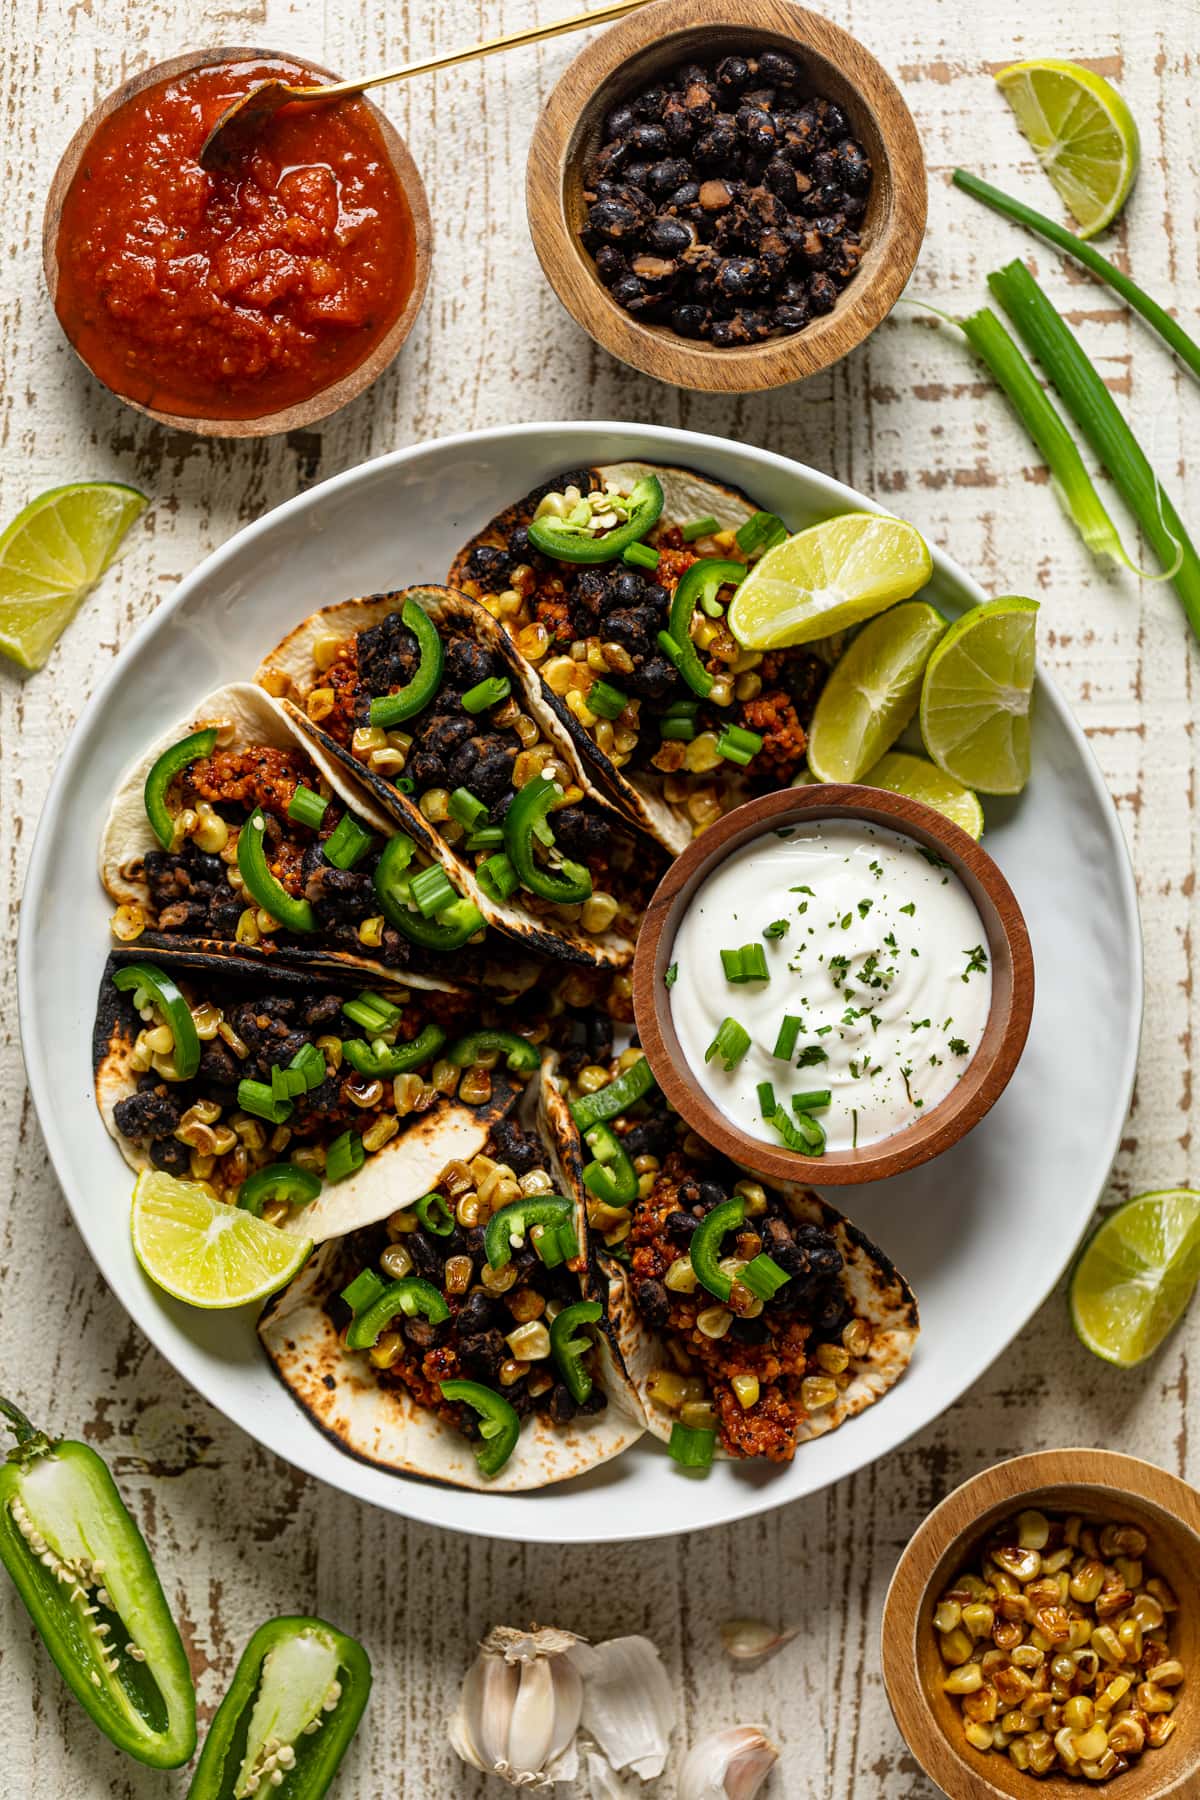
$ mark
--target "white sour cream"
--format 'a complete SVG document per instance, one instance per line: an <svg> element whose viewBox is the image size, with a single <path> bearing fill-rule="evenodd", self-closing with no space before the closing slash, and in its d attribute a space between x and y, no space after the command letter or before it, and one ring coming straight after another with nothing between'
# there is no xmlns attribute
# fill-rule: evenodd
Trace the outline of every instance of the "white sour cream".
<svg viewBox="0 0 1200 1800"><path fill-rule="evenodd" d="M831 1151L870 1145L903 1129L945 1097L961 1077L980 1042L990 1008L992 978L984 928L974 903L956 874L909 838L859 822L825 820L761 836L723 861L693 897L674 941L671 1011L684 1056L711 1100L745 1133L776 1145L783 1140L762 1116L758 1087L767 1081L790 1114L793 1095L829 1089L831 1104L817 1115ZM755 944L763 949L770 979L733 982L725 975L720 952ZM705 1055L727 1016L749 1032L751 1045L731 1071ZM774 1055L786 1014L799 1021L790 1057Z"/></svg>

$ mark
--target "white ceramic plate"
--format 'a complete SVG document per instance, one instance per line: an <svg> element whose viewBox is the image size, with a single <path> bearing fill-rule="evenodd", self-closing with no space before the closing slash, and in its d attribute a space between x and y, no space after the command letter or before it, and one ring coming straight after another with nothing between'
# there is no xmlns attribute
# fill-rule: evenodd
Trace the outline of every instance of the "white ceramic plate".
<svg viewBox="0 0 1200 1800"><path fill-rule="evenodd" d="M155 1345L208 1400L272 1451L333 1485L397 1513L484 1536L578 1542L647 1538L739 1519L815 1492L893 1449L954 1401L1020 1331L1065 1266L1108 1175L1132 1091L1142 1006L1141 943L1132 875L1118 821L1088 747L1057 690L1043 677L1036 698L1033 781L1018 802L989 802L987 843L1019 895L1032 935L1039 987L1031 1035L1015 1079L985 1123L945 1157L907 1177L832 1195L904 1268L919 1296L924 1330L913 1365L898 1388L863 1415L777 1469L723 1463L703 1482L681 1476L658 1443L647 1442L579 1480L526 1496L469 1493L379 1472L340 1453L299 1412L259 1354L252 1314L199 1313L169 1300L145 1280L132 1254L128 1226L130 1175L93 1107L89 1045L110 909L95 876L96 838L118 778L147 742L218 684L250 675L265 650L310 609L339 598L443 577L462 540L500 508L561 469L633 457L689 465L741 487L796 528L871 501L781 456L718 439L650 426L535 424L449 438L384 457L314 488L248 527L199 567L141 628L81 717L56 773L34 846L21 914L18 965L21 1026L30 1084L51 1156L79 1229L110 1286ZM937 552L928 597L952 615L985 598L969 577Z"/></svg>

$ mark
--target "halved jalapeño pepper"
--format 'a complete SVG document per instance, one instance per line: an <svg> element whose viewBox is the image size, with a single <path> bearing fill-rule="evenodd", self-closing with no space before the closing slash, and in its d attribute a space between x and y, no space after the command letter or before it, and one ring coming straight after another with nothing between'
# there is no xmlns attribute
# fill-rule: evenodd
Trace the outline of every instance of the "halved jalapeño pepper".
<svg viewBox="0 0 1200 1800"><path fill-rule="evenodd" d="M446 1059L458 1067L469 1067L485 1053L498 1052L503 1055L507 1069L515 1073L531 1073L540 1066L541 1056L537 1047L515 1033L500 1029L482 1029L458 1039L446 1051Z"/></svg>
<svg viewBox="0 0 1200 1800"><path fill-rule="evenodd" d="M441 1392L446 1399L470 1406L479 1417L480 1444L475 1449L476 1458L481 1474L488 1478L494 1477L507 1462L517 1444L520 1433L520 1419L515 1409L497 1392L479 1383L463 1379L440 1382Z"/></svg>
<svg viewBox="0 0 1200 1800"><path fill-rule="evenodd" d="M593 890L591 875L584 866L565 859L557 870L540 865L535 859L533 840L535 835L542 839L546 815L564 792L559 784L543 774L539 774L516 793L503 821L505 847L520 883L536 896L562 904L577 904L589 898Z"/></svg>
<svg viewBox="0 0 1200 1800"><path fill-rule="evenodd" d="M370 703L369 720L371 726L388 729L415 715L428 705L436 695L441 682L444 660L443 646L436 626L421 606L412 598L405 601L401 614L402 624L416 636L420 661L412 680L394 694L373 698Z"/></svg>
<svg viewBox="0 0 1200 1800"><path fill-rule="evenodd" d="M409 940L428 950L447 952L458 949L486 923L473 902L460 896L434 919L426 919L420 911L409 906L411 877L407 872L415 851L414 840L399 832L387 842L378 860L373 878L376 893L386 919Z"/></svg>
<svg viewBox="0 0 1200 1800"><path fill-rule="evenodd" d="M663 488L656 476L648 475L635 482L626 502L628 513L625 521L600 534L592 534L583 526L550 516L534 519L528 526L528 539L539 551L556 559L574 563L593 564L614 560L632 544L643 538L660 517L664 504ZM596 503L603 508L605 495L596 495Z"/></svg>
<svg viewBox="0 0 1200 1800"><path fill-rule="evenodd" d="M570 1200L556 1194L535 1194L521 1197L493 1214L485 1226L484 1245L489 1266L494 1270L504 1267L511 1258L513 1247L523 1245L532 1227L538 1225L553 1229L567 1259L579 1253L574 1230L574 1205Z"/></svg>
<svg viewBox="0 0 1200 1800"><path fill-rule="evenodd" d="M419 1277L409 1276L390 1283L379 1296L361 1311L357 1311L346 1335L347 1347L354 1349L370 1349L392 1319L400 1314L414 1318L419 1312L432 1324L440 1324L449 1317L449 1307L443 1295L429 1282Z"/></svg>
<svg viewBox="0 0 1200 1800"><path fill-rule="evenodd" d="M122 966L112 976L113 985L120 991L133 993L136 1001L139 991L147 997L172 1035L174 1042L170 1058L176 1080L188 1081L197 1073L201 1056L201 1045L190 1007L172 977L156 965L138 962Z"/></svg>
<svg viewBox="0 0 1200 1800"><path fill-rule="evenodd" d="M434 1023L429 1023L416 1039L390 1047L381 1040L370 1044L360 1039L345 1039L342 1046L344 1059L359 1073L374 1077L392 1076L415 1069L432 1058L445 1041L445 1032Z"/></svg>
<svg viewBox="0 0 1200 1800"><path fill-rule="evenodd" d="M584 1185L601 1200L615 1208L630 1206L638 1196L638 1178L631 1160L616 1134L604 1123L598 1122L585 1130L584 1137L595 1158L583 1171Z"/></svg>
<svg viewBox="0 0 1200 1800"><path fill-rule="evenodd" d="M278 1790L290 1800L317 1800L327 1794L367 1704L372 1680L369 1658L360 1643L318 1618L286 1615L264 1624L252 1636L241 1657L230 1686L212 1722L189 1792L189 1800L239 1800L256 1795L263 1800Z"/></svg>
<svg viewBox="0 0 1200 1800"><path fill-rule="evenodd" d="M319 1196L322 1186L321 1179L313 1172L290 1162L270 1164L255 1172L244 1181L239 1189L237 1206L260 1217L267 1202L281 1201L288 1205L308 1204Z"/></svg>
<svg viewBox="0 0 1200 1800"><path fill-rule="evenodd" d="M691 635L691 624L698 604L707 611L721 585L738 584L748 572L743 563L708 558L699 560L688 567L677 584L671 603L668 631L658 633L659 645L692 691L702 698L708 698L715 679L704 666Z"/></svg>
<svg viewBox="0 0 1200 1800"><path fill-rule="evenodd" d="M719 1267L722 1241L725 1235L742 1224L745 1216L745 1200L739 1195L718 1204L709 1211L689 1241L692 1266L699 1282L720 1301L728 1302L732 1291L732 1277Z"/></svg>
<svg viewBox="0 0 1200 1800"><path fill-rule="evenodd" d="M581 1404L588 1398L593 1386L592 1377L583 1366L583 1359L592 1348L591 1337L575 1335L579 1327L597 1323L604 1311L600 1301L581 1301L565 1307L553 1320L550 1327L551 1354L575 1403Z"/></svg>
<svg viewBox="0 0 1200 1800"><path fill-rule="evenodd" d="M310 933L316 929L316 919L311 904L305 899L290 895L269 868L266 850L266 821L261 807L256 807L237 835L237 861L246 891L255 904L265 910L285 928L298 933Z"/></svg>
<svg viewBox="0 0 1200 1800"><path fill-rule="evenodd" d="M18 1438L0 1472L0 1557L65 1681L98 1727L113 1743L144 1764L167 1769L187 1762L195 1746L195 1695L187 1659L143 1537L123 1504L106 1464L91 1448L77 1441L48 1439L10 1402L0 1400L0 1412Z"/></svg>
<svg viewBox="0 0 1200 1800"><path fill-rule="evenodd" d="M219 734L214 726L192 734L164 750L153 764L146 778L143 794L146 815L156 837L164 849L169 850L174 840L175 820L167 806L166 795L172 781L193 762L212 754Z"/></svg>

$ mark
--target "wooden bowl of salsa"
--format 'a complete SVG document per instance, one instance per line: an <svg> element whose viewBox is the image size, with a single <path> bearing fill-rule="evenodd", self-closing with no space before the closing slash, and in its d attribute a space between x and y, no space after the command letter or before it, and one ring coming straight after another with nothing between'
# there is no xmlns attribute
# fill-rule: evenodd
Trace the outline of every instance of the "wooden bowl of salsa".
<svg viewBox="0 0 1200 1800"><path fill-rule="evenodd" d="M44 220L43 259L49 292L62 329L88 369L124 401L168 426L218 438L266 436L314 424L362 393L394 358L415 322L429 277L431 223L423 182L403 140L383 113L363 97L284 109L267 123L231 169L211 173L199 167L198 151L211 124L229 103L265 79L318 82L337 78L315 63L265 50L235 47L193 52L150 67L108 96L72 138L52 181Z"/></svg>

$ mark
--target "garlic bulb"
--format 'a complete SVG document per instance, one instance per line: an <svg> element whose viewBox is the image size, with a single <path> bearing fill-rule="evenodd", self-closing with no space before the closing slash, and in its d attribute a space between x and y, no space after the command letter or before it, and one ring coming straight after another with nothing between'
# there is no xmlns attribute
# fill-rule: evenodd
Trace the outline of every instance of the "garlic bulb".
<svg viewBox="0 0 1200 1800"><path fill-rule="evenodd" d="M798 1626L781 1632L763 1621L740 1618L725 1622L720 1627L720 1635L724 1651L735 1661L755 1664L765 1661L792 1640L798 1633Z"/></svg>
<svg viewBox="0 0 1200 1800"><path fill-rule="evenodd" d="M737 1726L711 1734L692 1747L685 1756L679 1771L676 1793L677 1800L753 1800L779 1757L779 1751L756 1726Z"/></svg>
<svg viewBox="0 0 1200 1800"><path fill-rule="evenodd" d="M575 1742L582 1707L582 1680L569 1654L579 1641L572 1633L550 1629L523 1632L497 1626L487 1637L465 1681L459 1704L448 1728L451 1745L462 1759L483 1772L495 1774L513 1787L545 1788L574 1778L579 1764Z"/></svg>

